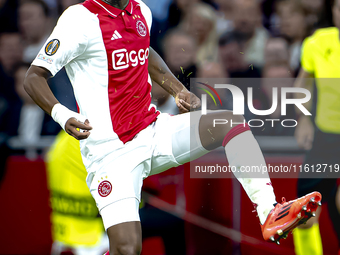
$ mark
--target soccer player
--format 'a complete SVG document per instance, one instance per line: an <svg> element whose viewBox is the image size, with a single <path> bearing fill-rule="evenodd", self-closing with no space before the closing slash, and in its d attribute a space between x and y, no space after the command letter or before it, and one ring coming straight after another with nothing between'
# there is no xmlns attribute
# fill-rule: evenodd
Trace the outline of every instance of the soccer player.
<svg viewBox="0 0 340 255"><path fill-rule="evenodd" d="M213 128L213 119L227 119L234 122L243 122L244 118L229 111L212 112L201 117L201 111L189 112L200 107L200 100L183 86L169 70L164 62L154 50L149 47L151 23L152 18L149 8L140 0L86 0L84 3L70 7L62 15L48 40L37 56L27 74L24 84L26 91L41 108L52 116L68 134L80 140L80 148L83 161L88 173L86 180L91 193L95 200L109 238L110 246L110 254L139 254L141 249L141 230L138 212L142 181L149 175L156 174L199 157L220 146L224 146L229 164L236 167L266 165L262 153L248 126L241 124L231 127L227 125L219 125ZM264 239L276 241L285 236L295 227L311 217L321 199L321 195L316 192L290 202L276 203L274 192L268 175L262 178L247 178L241 171L235 174L256 207L260 221ZM75 96L79 107L79 114L71 111L59 103L50 90L46 81L51 75L55 75L64 65L74 89ZM151 103L151 78L159 84L174 97L179 108L184 114L172 116L158 112Z"/></svg>
<svg viewBox="0 0 340 255"><path fill-rule="evenodd" d="M339 84L340 72L340 67L338 63L340 56L339 46L340 40L339 36L340 20L340 0L335 0L332 10L335 27L319 29L311 36L305 39L302 49L301 62L302 68L294 86L306 88L312 91L313 82L312 78L315 78L317 90L317 98L315 124L315 129L310 116L303 116L299 119L299 123L295 135L300 146L308 151L304 160L304 164L308 166L315 166L318 164L326 164L330 167L340 164L339 156L340 150L340 88ZM320 192L327 203L331 219L337 234L338 240L340 240L340 190L337 186L337 179L325 178L326 176L321 173L316 173L314 177L310 172L300 176L301 177L298 181L298 194L302 194L311 190L316 190ZM313 254L318 255L323 254L321 238L319 230L318 219L320 214L320 210L318 210L315 218L299 228L294 233L294 241L297 254Z"/></svg>

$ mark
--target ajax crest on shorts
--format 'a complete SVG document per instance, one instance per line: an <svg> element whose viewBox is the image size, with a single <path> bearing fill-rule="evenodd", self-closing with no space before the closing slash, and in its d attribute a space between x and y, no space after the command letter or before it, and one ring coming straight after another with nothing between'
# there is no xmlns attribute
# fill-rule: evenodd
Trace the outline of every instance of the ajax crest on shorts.
<svg viewBox="0 0 340 255"><path fill-rule="evenodd" d="M98 192L101 197L105 197L109 195L111 193L112 189L112 184L107 180L103 180L105 181L100 182L98 188Z"/></svg>

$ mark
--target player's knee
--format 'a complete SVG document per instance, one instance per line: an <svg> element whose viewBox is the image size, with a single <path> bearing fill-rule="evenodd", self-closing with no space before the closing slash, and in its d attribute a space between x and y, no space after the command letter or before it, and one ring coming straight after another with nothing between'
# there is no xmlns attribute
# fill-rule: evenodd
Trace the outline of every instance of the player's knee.
<svg viewBox="0 0 340 255"><path fill-rule="evenodd" d="M229 118L232 120L230 120L232 124L232 128L233 127L239 124L244 125L246 123L245 119L243 115L234 115L231 113L232 116Z"/></svg>
<svg viewBox="0 0 340 255"><path fill-rule="evenodd" d="M114 252L113 250L112 252L110 248L110 255L139 255L141 252L141 244L137 243L127 243L123 244L119 244L114 248Z"/></svg>
<svg viewBox="0 0 340 255"><path fill-rule="evenodd" d="M202 116L199 127L199 133L201 142L203 147L208 150L212 150L222 145L225 137L232 128L240 124L246 125L245 118L241 115L235 115L230 111L213 111L206 115Z"/></svg>
<svg viewBox="0 0 340 255"><path fill-rule="evenodd" d="M240 124L244 124L245 122L243 115L232 115L234 114L230 111L225 111L227 112L222 112L220 113L221 119L219 120L214 120L214 122L215 128L218 124L220 127L221 128L223 128L224 134L225 135L234 127ZM219 125L219 121L222 123L226 123L223 125Z"/></svg>

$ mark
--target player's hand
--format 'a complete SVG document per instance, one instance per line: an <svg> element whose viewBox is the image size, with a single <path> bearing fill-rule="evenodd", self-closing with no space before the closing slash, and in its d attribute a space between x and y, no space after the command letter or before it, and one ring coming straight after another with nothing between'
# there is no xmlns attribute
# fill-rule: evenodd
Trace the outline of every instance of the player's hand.
<svg viewBox="0 0 340 255"><path fill-rule="evenodd" d="M175 98L176 103L179 109L180 113L185 113L190 111L190 109L194 109L192 110L198 109L201 105L200 99L195 95L192 93L188 91L183 91L179 93L178 93Z"/></svg>
<svg viewBox="0 0 340 255"><path fill-rule="evenodd" d="M72 136L78 140L86 139L88 138L90 134L89 130L93 129L89 122L87 118L84 123L83 123L79 121L75 118L69 118L65 125L65 130L68 134ZM77 130L80 129L80 131Z"/></svg>
<svg viewBox="0 0 340 255"><path fill-rule="evenodd" d="M310 150L312 147L312 145L314 137L314 127L312 122L308 116L302 116L299 120L299 122L297 126L294 134L298 144L300 147L306 150Z"/></svg>

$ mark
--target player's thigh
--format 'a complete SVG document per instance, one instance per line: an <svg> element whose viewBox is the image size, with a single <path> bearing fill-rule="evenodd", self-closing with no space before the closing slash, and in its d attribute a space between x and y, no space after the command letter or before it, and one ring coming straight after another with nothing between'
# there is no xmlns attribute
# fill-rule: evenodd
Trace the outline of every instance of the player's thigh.
<svg viewBox="0 0 340 255"><path fill-rule="evenodd" d="M96 203L98 209L102 217L105 229L118 224L126 222L139 221L139 209L140 195L145 168L143 163L138 164L137 166L129 165L128 158L120 157L111 161L109 158L103 165L105 166L99 167L92 180L90 187L90 192Z"/></svg>
<svg viewBox="0 0 340 255"><path fill-rule="evenodd" d="M154 153L153 152L151 175L159 173L171 168L194 160L206 154L211 150L221 146L225 136L233 126L229 125L214 125L214 120L225 120L229 123L243 122L243 116L233 116L231 111L209 111L207 115L201 115L201 111L199 111L173 116L163 115L157 120L155 136L156 145Z"/></svg>
<svg viewBox="0 0 340 255"><path fill-rule="evenodd" d="M140 195L145 168L143 162L136 166L130 165L128 159L131 155L128 153L117 158L115 157L110 158L110 156L105 159L97 166L98 168L92 180L90 187L90 191L95 201L102 218L104 226L108 234L110 245L110 254L139 254L141 249L141 236L139 210Z"/></svg>
<svg viewBox="0 0 340 255"><path fill-rule="evenodd" d="M321 165L322 166L330 166L339 165L340 161L338 156L340 152L340 147L335 145L337 145L340 143L340 135L328 134L324 133L319 130L316 130L314 138L313 145L312 149L307 152L305 159L303 163L303 168L308 166L309 169L313 167L316 168ZM321 193L323 202L327 202L332 199L333 199L337 188L337 179L333 178L329 178L329 174L328 171L318 171L313 172L309 171L303 171L299 173L299 178L297 183L298 189L298 195L301 196L314 191L317 191ZM328 168L324 169L328 170Z"/></svg>
<svg viewBox="0 0 340 255"><path fill-rule="evenodd" d="M199 122L199 135L201 143L204 148L208 150L212 150L222 145L223 140L228 132L234 127L239 124L245 123L244 117L241 115L233 115L232 111L224 110L219 110L217 111L209 111L207 115L202 115Z"/></svg>
<svg viewBox="0 0 340 255"><path fill-rule="evenodd" d="M172 116L165 114L161 114L156 123L155 138L154 136L155 149L151 161L151 170L150 175L156 174L188 162L209 152L203 148L200 142L198 130L200 115L192 113L179 114L181 115Z"/></svg>

